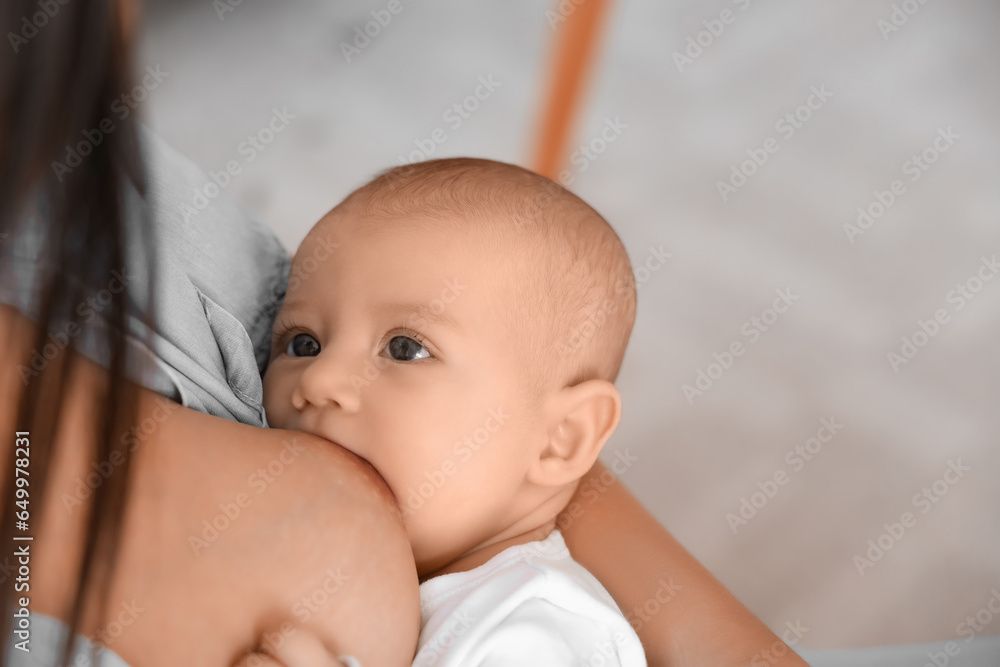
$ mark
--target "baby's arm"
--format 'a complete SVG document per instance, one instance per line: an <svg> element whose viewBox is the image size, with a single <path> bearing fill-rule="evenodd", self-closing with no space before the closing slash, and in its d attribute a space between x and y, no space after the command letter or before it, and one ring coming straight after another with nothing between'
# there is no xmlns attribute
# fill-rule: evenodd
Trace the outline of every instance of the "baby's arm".
<svg viewBox="0 0 1000 667"><path fill-rule="evenodd" d="M689 553L685 550L621 483L604 484L598 481L603 472L605 482L612 473L599 462L582 480L576 495L560 517L559 525L573 557L599 579L637 629L651 667L694 665L748 665L756 658L762 664L786 666L807 665L744 606ZM592 490L586 498L579 491L589 486L606 489L595 498ZM654 614L637 615L633 609L642 610L647 604Z"/></svg>

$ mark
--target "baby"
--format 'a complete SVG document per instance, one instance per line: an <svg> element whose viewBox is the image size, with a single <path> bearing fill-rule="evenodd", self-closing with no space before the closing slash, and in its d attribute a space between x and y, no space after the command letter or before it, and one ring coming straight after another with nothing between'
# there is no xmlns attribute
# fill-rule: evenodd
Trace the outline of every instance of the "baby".
<svg viewBox="0 0 1000 667"><path fill-rule="evenodd" d="M311 230L296 254L285 300L276 319L271 359L264 378L265 408L269 426L306 431L335 442L368 461L382 476L401 507L421 582L421 630L415 665L646 665L640 641L603 586L570 556L555 522L619 421L622 401L614 385L635 317L635 284L626 250L608 223L582 200L543 177L511 165L479 159L447 159L394 168L352 193Z"/></svg>

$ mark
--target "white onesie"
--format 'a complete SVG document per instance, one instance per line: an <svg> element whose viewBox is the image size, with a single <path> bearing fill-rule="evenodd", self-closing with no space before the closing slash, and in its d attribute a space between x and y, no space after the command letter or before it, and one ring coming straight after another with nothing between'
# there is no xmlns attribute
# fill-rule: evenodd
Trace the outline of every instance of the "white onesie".
<svg viewBox="0 0 1000 667"><path fill-rule="evenodd" d="M421 629L414 667L498 667L502 666L589 667L645 667L646 661L640 640L611 597L597 579L571 557L558 528L543 540L510 547L475 569L431 578L421 585Z"/></svg>

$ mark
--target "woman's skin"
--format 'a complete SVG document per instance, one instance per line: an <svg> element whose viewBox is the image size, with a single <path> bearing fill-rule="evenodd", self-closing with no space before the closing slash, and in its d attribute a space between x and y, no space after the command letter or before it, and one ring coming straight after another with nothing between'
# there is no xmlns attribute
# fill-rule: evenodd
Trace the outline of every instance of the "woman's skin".
<svg viewBox="0 0 1000 667"><path fill-rule="evenodd" d="M283 658L293 648L319 640L330 654L352 653L366 665L410 664L418 635L419 601L415 566L395 504L381 480L367 464L331 442L306 434L247 426L187 409L139 388L139 423L157 424L135 450L126 529L103 622L92 608L80 632L112 641L108 645L132 665L232 665L263 644ZM659 525L619 482L608 483L610 474L599 463L579 488L603 489L597 496L576 494L559 522L574 557L599 578L637 628L650 665L748 665L804 665ZM73 497L81 480L94 470L78 434L86 432L88 396L108 377L103 369L77 356L58 436L60 459L52 477L43 519L35 524L36 548L31 589L33 610L67 620L75 563L83 531L82 512L62 496ZM2 395L14 397L21 388L15 365L34 342L34 326L12 308L0 305L0 344L7 352L0 361ZM214 539L204 526L227 512L234 517ZM14 424L13 401L0 403L0 424ZM270 466L281 474L259 474Z"/></svg>

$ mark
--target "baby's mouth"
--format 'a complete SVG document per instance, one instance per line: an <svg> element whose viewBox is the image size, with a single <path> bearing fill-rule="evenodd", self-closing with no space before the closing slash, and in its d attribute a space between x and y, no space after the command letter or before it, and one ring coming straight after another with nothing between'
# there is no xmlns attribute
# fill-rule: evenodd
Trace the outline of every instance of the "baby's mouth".
<svg viewBox="0 0 1000 667"><path fill-rule="evenodd" d="M336 446L348 452L368 466L385 486L392 496L398 507L399 504L398 497L392 487L376 466L352 447L343 443L340 439L333 437L322 429L316 427L307 420L303 419L296 426L297 429L328 441L332 445Z"/></svg>

